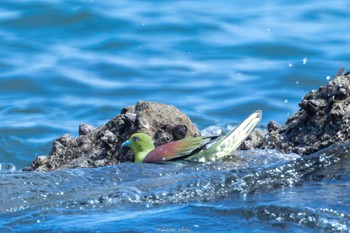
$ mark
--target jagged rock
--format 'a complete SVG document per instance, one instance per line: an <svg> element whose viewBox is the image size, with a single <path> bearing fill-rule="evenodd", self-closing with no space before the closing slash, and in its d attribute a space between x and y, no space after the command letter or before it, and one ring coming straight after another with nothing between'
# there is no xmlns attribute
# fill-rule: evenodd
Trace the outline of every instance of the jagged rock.
<svg viewBox="0 0 350 233"><path fill-rule="evenodd" d="M325 86L321 86L317 91L313 90L308 93L299 104L300 108L296 113L287 120L283 126L279 126L276 122L270 122L268 126L268 132L264 146L268 148L275 148L285 152L292 152L304 155L310 154L335 143L342 143L350 141L350 99L349 95L350 77L350 73L343 75L344 69L341 69L335 77Z"/></svg>
<svg viewBox="0 0 350 233"><path fill-rule="evenodd" d="M260 148L264 146L265 137L267 133L265 130L257 129L255 129L244 142L240 145L239 149L242 150L250 150L256 148Z"/></svg>
<svg viewBox="0 0 350 233"><path fill-rule="evenodd" d="M79 135L85 135L97 129L97 128L88 124L83 123L79 125Z"/></svg>
<svg viewBox="0 0 350 233"><path fill-rule="evenodd" d="M52 149L48 156L40 156L32 162L32 167L24 170L47 171L60 170L70 168L91 167L95 167L111 165L127 161L134 161L133 154L129 151L121 149L122 142L128 139L130 135L136 132L143 132L153 136L156 145L158 146L168 142L181 139L185 137L192 137L201 135L199 130L194 126L189 118L174 106L144 101L140 101L135 105L124 108L121 113L113 118L103 126L96 128L86 124L81 124L79 128L79 136L73 139L70 135L66 134L56 140L53 144Z"/></svg>

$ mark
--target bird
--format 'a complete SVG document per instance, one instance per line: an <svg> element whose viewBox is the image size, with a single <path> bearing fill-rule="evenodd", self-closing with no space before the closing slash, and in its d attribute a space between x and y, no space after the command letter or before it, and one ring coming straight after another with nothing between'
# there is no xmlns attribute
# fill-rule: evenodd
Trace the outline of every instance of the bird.
<svg viewBox="0 0 350 233"><path fill-rule="evenodd" d="M131 135L129 139L122 144L122 148L130 147L135 152L135 162L138 163L142 162L145 163L157 163L175 160L182 160L203 162L219 160L232 154L243 142L251 133L260 121L262 117L262 110L258 110L253 113L236 127L225 135L220 137L216 135L210 136L202 136L190 138L186 138L165 144L156 148L155 147L150 136L145 133L135 133ZM204 148L210 144L211 144L209 148Z"/></svg>

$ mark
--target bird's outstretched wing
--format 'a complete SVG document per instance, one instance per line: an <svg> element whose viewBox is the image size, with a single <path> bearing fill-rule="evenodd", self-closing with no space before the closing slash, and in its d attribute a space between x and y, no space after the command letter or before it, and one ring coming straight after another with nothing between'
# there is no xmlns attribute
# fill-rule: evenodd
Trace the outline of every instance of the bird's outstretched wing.
<svg viewBox="0 0 350 233"><path fill-rule="evenodd" d="M157 148L152 151L144 158L143 162L148 163L153 163L165 161L172 160L189 156L197 151L202 149L203 146L210 142L213 138L218 137L216 136L210 136L208 137L203 137L187 138L180 140L168 143L162 146L157 147Z"/></svg>

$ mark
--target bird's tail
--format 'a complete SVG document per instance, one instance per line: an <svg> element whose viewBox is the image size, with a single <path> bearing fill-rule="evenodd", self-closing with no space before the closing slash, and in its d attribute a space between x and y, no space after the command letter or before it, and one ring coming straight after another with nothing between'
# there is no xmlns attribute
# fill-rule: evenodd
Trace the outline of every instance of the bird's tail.
<svg viewBox="0 0 350 233"><path fill-rule="evenodd" d="M227 156L232 154L243 142L252 132L257 125L260 121L262 117L262 111L258 110L252 114L235 128L226 135L217 141L209 148L186 159L197 160L201 162L211 161L223 158Z"/></svg>

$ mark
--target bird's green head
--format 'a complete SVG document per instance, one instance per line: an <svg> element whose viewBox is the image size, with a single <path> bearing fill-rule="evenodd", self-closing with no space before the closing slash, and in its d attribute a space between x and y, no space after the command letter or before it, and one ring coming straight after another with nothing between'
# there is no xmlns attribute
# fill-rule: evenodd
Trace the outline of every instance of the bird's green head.
<svg viewBox="0 0 350 233"><path fill-rule="evenodd" d="M135 162L142 162L149 152L155 149L154 145L150 136L144 133L136 133L132 135L131 136L131 137L126 141L122 144L122 147L131 147L135 154Z"/></svg>

